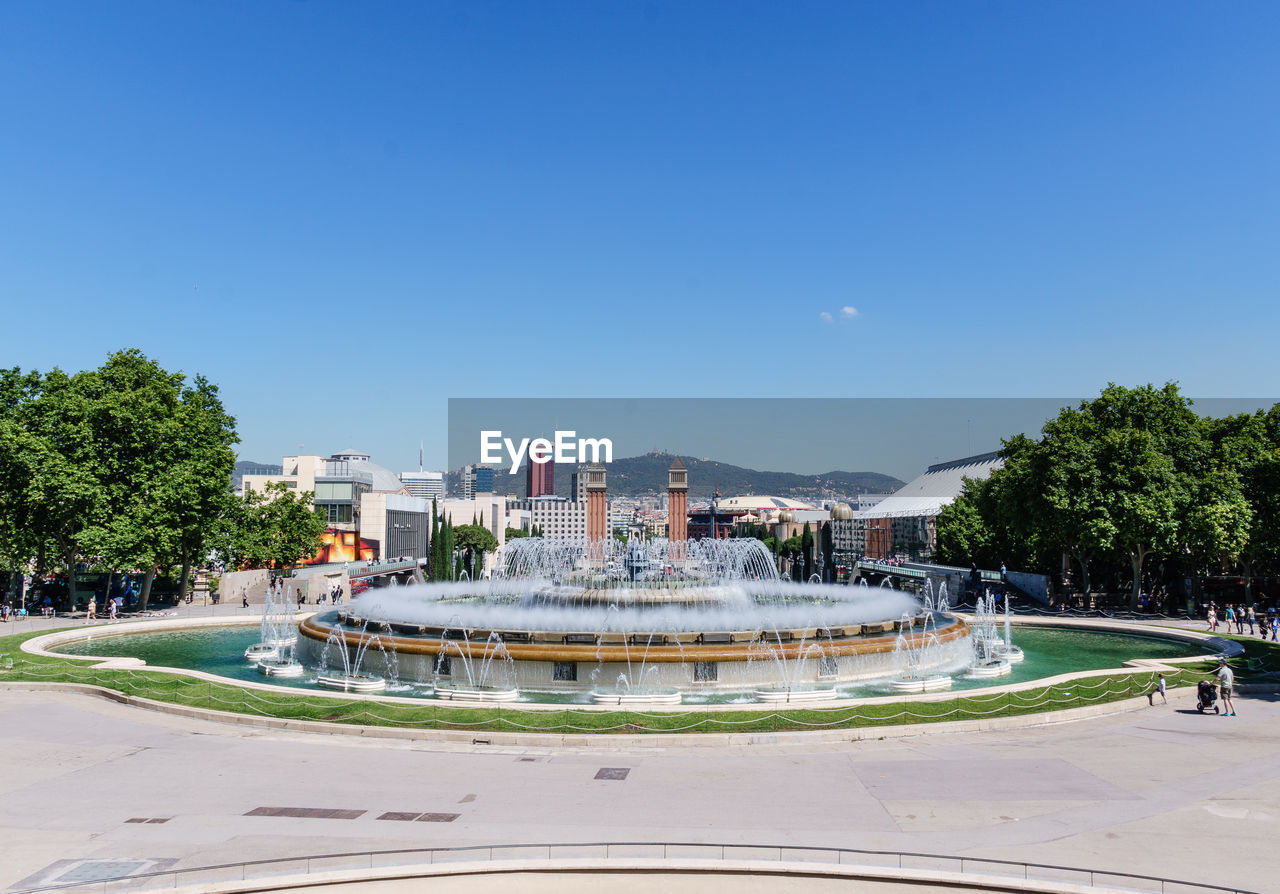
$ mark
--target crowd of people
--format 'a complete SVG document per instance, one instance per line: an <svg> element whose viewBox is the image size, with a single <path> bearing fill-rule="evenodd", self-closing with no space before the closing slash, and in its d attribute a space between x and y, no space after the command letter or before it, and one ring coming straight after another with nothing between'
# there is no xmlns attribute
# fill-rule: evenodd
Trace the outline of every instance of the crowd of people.
<svg viewBox="0 0 1280 894"><path fill-rule="evenodd" d="M1216 602L1210 602L1207 609L1206 617L1208 630L1217 633L1221 624L1224 632L1244 636L1246 627L1249 635L1256 635L1265 640L1280 641L1280 616L1275 607L1270 607L1263 611L1255 605L1229 604L1219 607Z"/></svg>

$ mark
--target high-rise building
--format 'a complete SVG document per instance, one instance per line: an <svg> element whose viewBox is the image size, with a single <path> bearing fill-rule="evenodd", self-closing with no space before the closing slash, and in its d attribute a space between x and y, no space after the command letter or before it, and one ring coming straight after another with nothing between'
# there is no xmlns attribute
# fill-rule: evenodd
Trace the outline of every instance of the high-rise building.
<svg viewBox="0 0 1280 894"><path fill-rule="evenodd" d="M493 468L485 465L468 465L463 468L462 483L462 498L468 500L474 500L477 494L493 492Z"/></svg>
<svg viewBox="0 0 1280 894"><path fill-rule="evenodd" d="M445 495L445 484L443 472L420 471L418 472L405 472L398 475L411 496L427 499L443 500Z"/></svg>
<svg viewBox="0 0 1280 894"><path fill-rule="evenodd" d="M533 461L531 457L526 457L526 498L531 500L540 496L555 495L554 476L554 462L537 463Z"/></svg>

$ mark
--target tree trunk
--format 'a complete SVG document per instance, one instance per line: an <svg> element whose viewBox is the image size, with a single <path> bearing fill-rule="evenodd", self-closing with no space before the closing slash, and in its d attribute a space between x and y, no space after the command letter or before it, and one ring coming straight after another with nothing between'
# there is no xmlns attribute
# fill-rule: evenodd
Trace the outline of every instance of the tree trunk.
<svg viewBox="0 0 1280 894"><path fill-rule="evenodd" d="M75 578L75 553L73 549L65 552L65 562L67 570L69 609L74 612L75 609L77 592Z"/></svg>
<svg viewBox="0 0 1280 894"><path fill-rule="evenodd" d="M1082 594L1083 598L1087 600L1090 592L1089 559L1091 554L1077 551L1072 554L1081 568L1081 580Z"/></svg>
<svg viewBox="0 0 1280 894"><path fill-rule="evenodd" d="M190 576L192 568L192 561L190 556L184 554L183 561L179 593L178 597L180 601L185 601L187 597L190 584Z"/></svg>
<svg viewBox="0 0 1280 894"><path fill-rule="evenodd" d="M1138 544L1129 552L1133 573L1133 587L1130 598L1130 611L1136 611L1139 605L1139 600L1141 589L1141 574L1144 561L1148 551L1142 544Z"/></svg>
<svg viewBox="0 0 1280 894"><path fill-rule="evenodd" d="M1242 564L1244 573L1245 601L1245 605L1251 605L1253 601L1251 596L1252 588L1252 561L1248 556L1242 558Z"/></svg>
<svg viewBox="0 0 1280 894"><path fill-rule="evenodd" d="M156 566L149 566L146 572L140 596L139 610L144 612L147 608L150 592L156 571Z"/></svg>

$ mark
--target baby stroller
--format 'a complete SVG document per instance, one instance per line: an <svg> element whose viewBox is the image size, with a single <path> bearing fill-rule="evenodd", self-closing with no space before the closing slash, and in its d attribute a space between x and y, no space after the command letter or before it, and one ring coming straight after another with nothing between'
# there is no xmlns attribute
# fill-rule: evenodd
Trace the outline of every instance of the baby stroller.
<svg viewBox="0 0 1280 894"><path fill-rule="evenodd" d="M1197 710L1203 714L1211 707L1214 714L1218 714L1220 709L1216 703L1217 695L1216 685L1211 681L1203 680L1198 683L1197 690Z"/></svg>

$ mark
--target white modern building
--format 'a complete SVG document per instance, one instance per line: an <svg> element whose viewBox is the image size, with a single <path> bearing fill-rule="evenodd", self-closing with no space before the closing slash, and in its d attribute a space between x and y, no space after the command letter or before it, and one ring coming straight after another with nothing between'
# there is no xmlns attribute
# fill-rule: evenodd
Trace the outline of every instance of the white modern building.
<svg viewBox="0 0 1280 894"><path fill-rule="evenodd" d="M428 500L443 500L445 496L445 480L443 472L435 471L421 471L417 472L401 472L399 478L411 495Z"/></svg>

